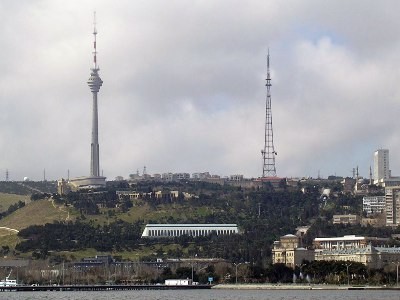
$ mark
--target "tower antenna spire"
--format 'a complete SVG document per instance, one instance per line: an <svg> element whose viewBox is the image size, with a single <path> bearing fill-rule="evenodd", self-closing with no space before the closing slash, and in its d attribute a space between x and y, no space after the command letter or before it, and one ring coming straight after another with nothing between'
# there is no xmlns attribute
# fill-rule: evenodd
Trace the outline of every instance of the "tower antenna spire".
<svg viewBox="0 0 400 300"><path fill-rule="evenodd" d="M96 38L97 34L96 23L96 13L94 10L93 20L93 24L94 28L93 32L94 40L93 60L94 68L95 70L99 70L97 63L97 53Z"/></svg>
<svg viewBox="0 0 400 300"><path fill-rule="evenodd" d="M268 48L267 61L267 71L266 86L267 88L266 107L265 132L264 147L261 151L263 162L263 170L262 177L276 177L275 157L277 153L274 148L273 137L272 117L271 96L271 87L270 64L270 57L269 50Z"/></svg>

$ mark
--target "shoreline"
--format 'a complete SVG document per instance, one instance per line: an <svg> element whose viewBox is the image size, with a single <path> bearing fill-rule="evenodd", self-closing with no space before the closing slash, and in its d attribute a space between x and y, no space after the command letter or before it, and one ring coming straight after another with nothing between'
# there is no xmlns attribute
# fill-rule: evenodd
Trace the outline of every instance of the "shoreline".
<svg viewBox="0 0 400 300"><path fill-rule="evenodd" d="M400 287L392 286L379 286L357 285L353 286L341 285L314 284L272 284L266 283L264 284L222 284L214 285L211 289L217 289L240 290L400 290Z"/></svg>

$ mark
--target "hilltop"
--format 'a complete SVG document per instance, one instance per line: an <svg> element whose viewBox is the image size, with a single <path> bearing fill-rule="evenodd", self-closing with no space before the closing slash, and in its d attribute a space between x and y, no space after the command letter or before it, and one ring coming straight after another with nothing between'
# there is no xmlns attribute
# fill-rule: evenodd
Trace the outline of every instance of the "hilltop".
<svg viewBox="0 0 400 300"><path fill-rule="evenodd" d="M297 226L310 225L309 233L303 237L304 246L310 246L314 237L338 234L372 234L389 237L394 231L388 228L375 229L370 227L343 225L333 225L329 222L333 213L354 212L361 211L362 201L361 197L343 193L339 190L328 199L321 200L320 190L323 186L319 186L314 183L301 191L301 186L274 189L268 185L263 188L244 189L240 187L224 186L199 182L178 182L174 183L142 182L131 186L127 185L109 186L103 190L94 191L72 192L64 196L34 193L29 197L33 200L1 219L0 226L20 230L18 240L10 238L10 234L0 237L0 241L17 250L16 254L31 253L40 253L39 257L46 258L50 253L68 256L70 252L76 257L81 257L88 253L112 253L128 259L154 259L159 256L176 257L187 257L194 254L204 257L217 257L232 260L240 260L264 262L269 261L271 244L282 235L295 232ZM242 234L237 236L184 237L169 239L141 239L141 233L146 223L237 223ZM116 190L134 191L141 195L135 199L117 195ZM170 197L171 191L178 191L178 197ZM157 191L162 191L162 197L155 196Z"/></svg>

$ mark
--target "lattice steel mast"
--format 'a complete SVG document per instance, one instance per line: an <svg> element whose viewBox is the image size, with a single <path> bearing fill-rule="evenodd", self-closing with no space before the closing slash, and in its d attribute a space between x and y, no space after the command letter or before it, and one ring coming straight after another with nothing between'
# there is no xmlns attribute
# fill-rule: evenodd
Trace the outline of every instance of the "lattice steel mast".
<svg viewBox="0 0 400 300"><path fill-rule="evenodd" d="M264 148L261 152L263 161L263 172L262 177L276 177L275 157L277 153L274 148L273 139L272 115L271 100L271 94L270 90L271 86L271 81L269 59L269 52L268 50L267 61L267 76L266 81L267 81L266 85L267 89L266 104L266 110L265 131L265 135Z"/></svg>

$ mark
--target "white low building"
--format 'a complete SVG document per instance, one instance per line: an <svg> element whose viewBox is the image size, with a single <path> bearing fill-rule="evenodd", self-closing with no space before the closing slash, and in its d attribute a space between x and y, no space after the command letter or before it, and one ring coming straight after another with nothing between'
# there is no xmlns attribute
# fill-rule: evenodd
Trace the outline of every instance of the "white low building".
<svg viewBox="0 0 400 300"><path fill-rule="evenodd" d="M166 279L165 281L165 285L172 286L184 286L193 285L193 281L190 279Z"/></svg>
<svg viewBox="0 0 400 300"><path fill-rule="evenodd" d="M225 235L238 234L239 232L238 228L236 224L147 224L143 232L142 237L176 237L184 235L193 236L195 237L200 236L206 236L212 234L221 235Z"/></svg>
<svg viewBox="0 0 400 300"><path fill-rule="evenodd" d="M370 237L351 235L346 235L342 237L331 237L315 238L313 244L316 253L325 250L335 250L346 249L363 248L370 244L375 245L380 245L385 243L390 239L386 238Z"/></svg>

